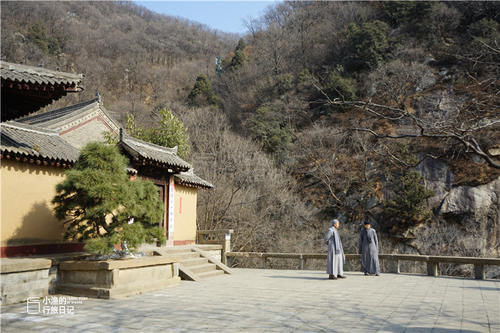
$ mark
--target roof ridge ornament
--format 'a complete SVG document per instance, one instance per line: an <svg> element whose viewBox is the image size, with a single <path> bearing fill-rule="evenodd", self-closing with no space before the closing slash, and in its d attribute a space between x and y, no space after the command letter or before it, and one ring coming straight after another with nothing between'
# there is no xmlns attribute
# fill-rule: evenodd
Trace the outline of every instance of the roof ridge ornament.
<svg viewBox="0 0 500 333"><path fill-rule="evenodd" d="M102 99L101 96L97 90L96 92L96 98L98 103L100 104L102 103Z"/></svg>

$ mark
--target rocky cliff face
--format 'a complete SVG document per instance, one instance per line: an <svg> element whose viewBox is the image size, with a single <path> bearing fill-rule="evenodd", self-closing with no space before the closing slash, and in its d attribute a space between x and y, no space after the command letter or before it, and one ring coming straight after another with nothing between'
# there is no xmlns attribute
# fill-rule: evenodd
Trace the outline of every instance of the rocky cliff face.
<svg viewBox="0 0 500 333"><path fill-rule="evenodd" d="M426 187L434 191L434 196L428 200L435 214L435 220L429 225L422 226L415 233L416 237L412 242L412 246L419 252L431 254L488 257L500 257L500 176L485 184L474 186L455 184L456 176L444 162L439 160L426 160L418 167L418 171L425 177ZM488 267L487 277L500 277L500 267ZM466 271L471 271L472 267L458 266L448 267L449 273L459 270L462 274Z"/></svg>
<svg viewBox="0 0 500 333"><path fill-rule="evenodd" d="M425 186L434 192L434 196L429 199L429 205L434 210L441 205L444 199L449 193L453 185L455 176L444 161L432 159L426 159L417 167L417 171L425 178Z"/></svg>
<svg viewBox="0 0 500 333"><path fill-rule="evenodd" d="M415 251L428 254L494 257L500 256L500 178L498 170L488 167L484 160L477 155L463 155L459 158L441 159L426 158L417 166L417 170L424 178L426 187L435 193L428 201L428 205L434 212L433 222L416 227L411 233L415 237L393 245L396 252ZM436 80L441 82L440 86L435 85L425 92L415 97L411 104L415 115L430 121L442 122L455 121L464 101L461 97L453 93L453 87L443 84L443 80ZM463 272L471 269L471 267L459 266L449 267L449 273L458 270ZM500 276L500 268L490 267L487 276ZM419 147L419 158L423 159L429 152ZM408 244L414 249L408 249ZM458 149L461 144L457 143Z"/></svg>

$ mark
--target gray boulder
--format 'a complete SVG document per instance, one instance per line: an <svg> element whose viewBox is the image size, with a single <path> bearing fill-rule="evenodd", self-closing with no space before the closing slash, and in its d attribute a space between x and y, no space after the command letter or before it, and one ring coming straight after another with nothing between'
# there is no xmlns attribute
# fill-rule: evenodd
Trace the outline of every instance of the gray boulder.
<svg viewBox="0 0 500 333"><path fill-rule="evenodd" d="M451 189L448 195L444 199L440 209L440 214L450 214L457 215L471 213L474 215L484 213L492 208L498 212L500 205L500 176L497 179L487 184L475 187L467 186L459 186Z"/></svg>

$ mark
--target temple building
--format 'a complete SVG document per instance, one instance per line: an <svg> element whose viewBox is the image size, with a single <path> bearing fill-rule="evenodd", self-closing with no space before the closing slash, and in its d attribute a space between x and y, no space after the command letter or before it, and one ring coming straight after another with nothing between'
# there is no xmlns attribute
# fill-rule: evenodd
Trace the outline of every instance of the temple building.
<svg viewBox="0 0 500 333"><path fill-rule="evenodd" d="M105 141L106 136L111 135L119 138L118 145L123 154L129 158L130 164L128 170L130 177L140 177L151 180L157 187L165 208L163 220L157 222L164 228L167 239L167 245L179 245L194 244L196 239L196 215L197 193L198 189L210 189L212 185L194 174L192 166L178 156L176 148L168 148L152 144L127 135L104 107L100 98L47 112L26 115L27 106L23 106L21 111L16 111L16 101L4 101L11 111L4 117L3 110L4 104L2 88L2 115L0 151L1 165L1 229L0 248L2 257L21 255L76 251L82 250L84 243L69 243L63 239L64 230L63 223L55 218L51 201L55 194L55 185L64 179L64 171L76 162L81 148L91 141ZM84 77L80 75L52 71L31 67L30 75L44 76L49 71L56 77ZM6 79L19 78L22 87L25 83L16 71L18 65L4 63L2 65L2 87L4 83L4 67L10 69ZM74 91L79 90L80 81L70 81L76 84L71 86ZM47 89L51 90L51 81L47 81ZM30 66L22 66L24 72ZM56 92L58 83L54 83Z"/></svg>
<svg viewBox="0 0 500 333"><path fill-rule="evenodd" d="M68 93L73 93L82 91L81 82L83 78L83 74L75 74L49 70L42 68L10 63L1 61L0 65L1 87L1 121L5 121L35 112L41 108L64 96Z"/></svg>

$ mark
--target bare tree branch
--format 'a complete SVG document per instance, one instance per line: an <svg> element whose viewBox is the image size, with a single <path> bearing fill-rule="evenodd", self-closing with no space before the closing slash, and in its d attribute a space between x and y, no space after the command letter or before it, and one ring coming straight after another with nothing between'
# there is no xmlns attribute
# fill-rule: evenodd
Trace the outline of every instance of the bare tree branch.
<svg viewBox="0 0 500 333"><path fill-rule="evenodd" d="M496 168L500 168L500 162L496 160L483 149L473 135L481 130L493 128L495 125L500 124L500 119L486 119L478 113L474 111L463 113L470 115L464 117L459 124L459 119L439 121L423 119L404 109L382 104L372 103L371 100L367 101L342 101L338 99L331 99L314 78L312 84L325 98L325 104L332 105L347 106L351 106L373 115L381 119L385 119L391 121L398 121L406 118L410 119L415 127L415 132L396 135L382 134L368 128L363 128L355 127L350 129L353 131L366 132L378 138L398 139L413 138L452 139L458 141L466 148L466 152L475 154L485 159L490 166ZM487 108L496 107L489 104L481 105L482 101L480 101L475 98L471 98L472 107L482 107ZM485 80L475 84L483 88L483 83L488 85L495 84L496 80ZM480 92L480 96L486 96L486 102L489 102L487 93Z"/></svg>

